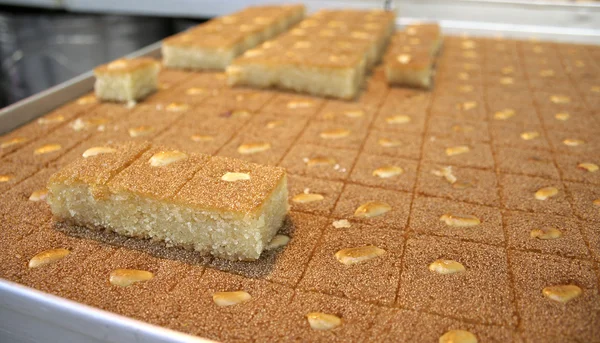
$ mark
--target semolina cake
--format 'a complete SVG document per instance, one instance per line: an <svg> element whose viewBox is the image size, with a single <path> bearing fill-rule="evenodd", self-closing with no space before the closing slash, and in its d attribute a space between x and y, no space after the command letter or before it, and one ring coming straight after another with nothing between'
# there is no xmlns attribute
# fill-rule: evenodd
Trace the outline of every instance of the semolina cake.
<svg viewBox="0 0 600 343"><path fill-rule="evenodd" d="M392 37L389 49L388 49L384 58L384 68L385 74L388 84L392 85L414 87L427 89L431 87L433 78L435 74L434 66L436 56L440 51L442 44L441 30L438 24L432 23L428 24L414 24L406 27L404 31L398 32Z"/></svg>
<svg viewBox="0 0 600 343"><path fill-rule="evenodd" d="M164 40L162 46L163 63L168 67L195 70L224 70L236 56L281 33L302 20L305 10L303 5L284 5L280 6L260 6L250 7L227 16L220 17L199 25L187 31Z"/></svg>
<svg viewBox="0 0 600 343"><path fill-rule="evenodd" d="M140 100L157 90L158 86L158 81L157 77L160 69L160 64L155 60L151 58L140 58L130 59L122 58L98 67L94 69L96 80L94 87L97 99L119 102L132 102Z"/></svg>
<svg viewBox="0 0 600 343"><path fill-rule="evenodd" d="M381 58L394 27L395 13L380 11L323 10L304 20L293 29L271 41L267 41L257 48L247 51L241 56L235 59L226 70L229 84L265 88L273 87L316 95L345 99L354 99L365 82L365 76Z"/></svg>
<svg viewBox="0 0 600 343"><path fill-rule="evenodd" d="M92 147L85 151L80 159L65 167L50 178L48 185L48 201L56 220L96 229L106 229L128 237L148 238L157 241L163 241L169 246L179 246L192 249L203 254L208 254L234 260L256 260L281 226L287 213L287 178L284 170L276 167L263 166L225 157L214 157L196 153L190 154L162 147L153 147L146 143L127 143L129 144Z"/></svg>
<svg viewBox="0 0 600 343"><path fill-rule="evenodd" d="M496 342L509 343L600 342L600 123L597 110L600 99L600 46L496 38L444 36L442 49L434 56L435 42L426 49L435 59L435 82L427 90L390 86L371 46L348 33L328 39L345 21L321 14L258 49L276 49L277 55L304 49L317 56L352 43L348 52L374 70L364 74L364 91L352 100L329 99L268 89L230 88L224 72L194 72L163 67L158 76L161 87L133 109L87 96L72 101L0 138L0 287L13 282L80 303L121 316L153 324L157 333L166 328L204 339L225 342ZM258 204L269 204L282 181L283 171L289 181L289 211L278 232L270 239L261 232L243 238L234 231L181 230L210 224L203 211L230 213L228 220ZM218 256L176 247L175 239L214 242L208 248ZM366 29L382 22L362 12L352 24ZM248 173L252 179L226 183L221 179L227 172ZM436 40L414 39L405 29L406 47ZM262 243L260 258L251 261L237 260L240 253L256 255ZM59 209L64 222L57 222L44 198ZM81 218L80 211L93 220L83 226L68 223ZM97 229L109 222L119 225L119 233ZM144 339L149 332L140 325L136 332ZM235 237L249 243L238 249ZM252 214L247 225L259 226ZM139 238L155 234L156 240ZM182 153L160 154L175 149Z"/></svg>

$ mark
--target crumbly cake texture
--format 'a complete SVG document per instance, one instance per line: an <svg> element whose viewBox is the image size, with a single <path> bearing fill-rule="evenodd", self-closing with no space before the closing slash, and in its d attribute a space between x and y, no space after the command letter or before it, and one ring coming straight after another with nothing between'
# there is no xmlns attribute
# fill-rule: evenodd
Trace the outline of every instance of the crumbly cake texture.
<svg viewBox="0 0 600 343"><path fill-rule="evenodd" d="M305 9L303 5L287 5L283 6L261 6L249 7L243 10L224 17L220 17L194 27L189 30L164 40L162 46L163 63L168 67L195 70L224 70L232 61L237 56L263 42L283 32L300 21L304 16Z"/></svg>
<svg viewBox="0 0 600 343"><path fill-rule="evenodd" d="M128 317L222 342L261 341L360 342L437 341L450 330L467 330L481 342L597 342L600 335L599 297L600 283L600 176L597 140L600 128L597 116L600 48L589 46L495 39L444 37L444 47L438 58L435 84L430 91L388 86L383 67L376 67L368 78L365 90L352 102L256 89L229 88L225 73L161 69L157 91L132 108L100 101L93 95L84 96L0 138L0 277ZM51 221L51 208L42 200L48 177L60 170L70 170L67 176L160 197L181 194L203 196L214 191L193 185L218 173L220 166L204 174L180 167L158 188L140 158L162 144L186 152L226 156L287 168L290 210L272 246L256 261L233 261L153 241ZM86 170L64 169L90 148L129 141L130 148L137 147L130 164L116 159ZM154 278L125 287L110 284L109 275L118 268L152 272ZM548 286L576 285L582 293L564 304L551 299L541 291ZM330 330L312 330L306 316L314 311L339 317L342 324ZM40 252L62 248L71 251L64 258L34 269L27 265ZM214 304L214 292L247 291L251 300L224 307ZM343 265L335 255L348 259L340 250L372 246L361 263ZM430 270L430 264L440 259L458 262L465 270L446 275ZM554 187L558 192L542 201L535 198L539 189ZM246 201L232 188L227 191L238 202ZM126 175L135 175L137 182L126 183Z"/></svg>
<svg viewBox="0 0 600 343"><path fill-rule="evenodd" d="M125 236L150 239L165 242L169 246L180 246L193 249L198 252L235 260L254 260L258 258L280 227L287 213L287 181L284 169L274 167L262 166L230 158L186 153L164 147L152 147L146 143L129 143L90 148L84 152L82 157L53 175L48 182L48 201L55 219L69 224L113 231Z"/></svg>
<svg viewBox="0 0 600 343"><path fill-rule="evenodd" d="M435 59L441 48L442 44L442 37L439 25L433 23L431 24L415 24L407 26L404 31L394 34L391 39L390 46L384 58L384 64L386 79L390 85L404 86L429 89L432 86L434 71Z"/></svg>
<svg viewBox="0 0 600 343"><path fill-rule="evenodd" d="M233 62L226 70L229 84L262 88L274 87L298 92L344 99L351 99L355 98L365 82L366 76L375 64L379 62L395 27L395 13L377 10L363 11L322 10L299 23L295 28L269 41L254 49L247 51Z"/></svg>
<svg viewBox="0 0 600 343"><path fill-rule="evenodd" d="M94 73L96 80L94 85L96 97L103 100L118 102L134 102L142 99L157 90L158 84L158 75L160 68L159 62L151 58L140 58L130 59L122 58L98 67L94 69Z"/></svg>

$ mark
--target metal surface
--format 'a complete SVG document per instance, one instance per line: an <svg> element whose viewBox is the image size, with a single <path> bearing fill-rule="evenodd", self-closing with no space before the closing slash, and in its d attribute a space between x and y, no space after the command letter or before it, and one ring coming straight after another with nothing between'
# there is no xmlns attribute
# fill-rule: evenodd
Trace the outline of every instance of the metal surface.
<svg viewBox="0 0 600 343"><path fill-rule="evenodd" d="M111 313L38 291L24 286L0 279L0 342L10 342L17 340L24 342L44 342L49 343L58 342L132 342L165 343L187 342L208 343L212 341L192 336Z"/></svg>

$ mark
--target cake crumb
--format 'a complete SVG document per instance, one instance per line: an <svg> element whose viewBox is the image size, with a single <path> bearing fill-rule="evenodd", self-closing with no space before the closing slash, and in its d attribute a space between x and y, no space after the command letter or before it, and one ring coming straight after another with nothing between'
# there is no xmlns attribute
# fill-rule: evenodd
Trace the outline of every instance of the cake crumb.
<svg viewBox="0 0 600 343"><path fill-rule="evenodd" d="M348 220L344 219L340 220L338 220L333 222L332 225L336 228L350 228L351 226L350 222Z"/></svg>

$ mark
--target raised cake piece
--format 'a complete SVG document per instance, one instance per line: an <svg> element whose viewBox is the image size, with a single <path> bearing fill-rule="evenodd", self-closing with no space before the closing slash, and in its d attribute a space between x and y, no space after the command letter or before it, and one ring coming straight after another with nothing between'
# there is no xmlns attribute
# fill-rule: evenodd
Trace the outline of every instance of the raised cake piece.
<svg viewBox="0 0 600 343"><path fill-rule="evenodd" d="M410 52L390 53L386 55L384 63L385 74L389 85L395 85L406 86L429 89L432 83L433 67L434 61L428 50L418 49L420 50L412 49Z"/></svg>
<svg viewBox="0 0 600 343"><path fill-rule="evenodd" d="M187 31L164 40L162 46L163 61L166 67L196 70L224 70L236 56L253 47L279 34L300 21L304 16L304 5L288 5L286 6L267 6L251 7L231 15L217 18L197 26Z"/></svg>
<svg viewBox="0 0 600 343"><path fill-rule="evenodd" d="M380 11L320 11L302 22L290 31L279 36L275 39L264 43L259 47L248 51L234 61L226 70L229 85L245 85L263 88L274 87L323 96L327 96L344 99L351 99L355 97L364 82L365 76L369 69L380 60L394 27L395 13Z"/></svg>
<svg viewBox="0 0 600 343"><path fill-rule="evenodd" d="M95 147L87 150L82 157L51 177L48 184L48 200L55 218L59 221L95 229L107 229L128 237L147 238L164 242L169 246L180 246L231 260L253 260L257 259L281 226L288 211L286 170L277 167L263 166L234 159L187 153L162 147L150 147L147 143L139 144L130 143L126 145Z"/></svg>
<svg viewBox="0 0 600 343"><path fill-rule="evenodd" d="M405 31L396 33L391 40L390 46L384 58L384 70L388 84L393 85L406 86L427 89L431 87L434 70L435 57L441 48L442 38L438 24L424 24L422 25L412 25L407 27Z"/></svg>
<svg viewBox="0 0 600 343"><path fill-rule="evenodd" d="M404 31L409 37L416 38L419 40L422 40L423 44L431 46L433 55L436 55L441 50L443 42L443 38L441 29L438 23L420 23L418 24L408 25ZM413 42L417 42L414 39Z"/></svg>
<svg viewBox="0 0 600 343"><path fill-rule="evenodd" d="M93 70L96 77L95 88L96 97L103 100L121 102L125 102L136 101L142 99L157 89L160 66L159 62L151 58L143 58L127 59L123 58L98 67Z"/></svg>

